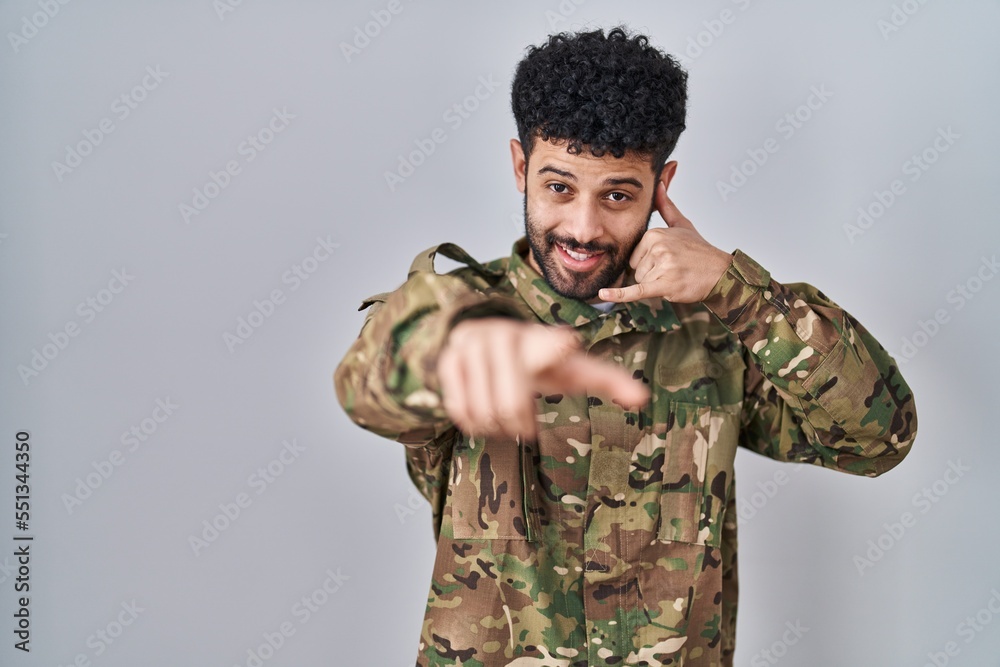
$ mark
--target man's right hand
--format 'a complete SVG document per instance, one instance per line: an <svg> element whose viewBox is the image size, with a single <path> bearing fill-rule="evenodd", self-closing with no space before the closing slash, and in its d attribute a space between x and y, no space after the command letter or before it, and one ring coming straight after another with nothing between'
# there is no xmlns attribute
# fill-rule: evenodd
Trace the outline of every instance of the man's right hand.
<svg viewBox="0 0 1000 667"><path fill-rule="evenodd" d="M648 388L620 366L588 357L575 333L568 327L557 327L505 318L490 317L463 320L453 328L439 357L438 374L446 411L454 424L465 433L479 436L502 435L532 439L536 437L537 423L534 394L585 394L589 390L608 394L624 406L635 407L645 404L650 395Z"/></svg>

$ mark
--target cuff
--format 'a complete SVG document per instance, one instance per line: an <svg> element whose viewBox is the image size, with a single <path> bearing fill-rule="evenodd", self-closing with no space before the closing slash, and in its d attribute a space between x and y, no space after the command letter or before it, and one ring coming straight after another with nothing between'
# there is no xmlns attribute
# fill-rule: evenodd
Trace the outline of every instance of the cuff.
<svg viewBox="0 0 1000 667"><path fill-rule="evenodd" d="M702 302L714 314L726 325L732 327L749 304L763 290L769 286L771 279L769 272L758 263L740 250L737 249L731 253L734 257L729 266Z"/></svg>

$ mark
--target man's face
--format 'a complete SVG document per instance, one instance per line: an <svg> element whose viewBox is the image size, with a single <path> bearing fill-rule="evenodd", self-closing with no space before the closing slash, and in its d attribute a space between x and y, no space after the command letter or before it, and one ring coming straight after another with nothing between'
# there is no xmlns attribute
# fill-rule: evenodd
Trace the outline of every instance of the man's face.
<svg viewBox="0 0 1000 667"><path fill-rule="evenodd" d="M530 157L530 164L526 165L519 141L510 141L519 190L525 194L525 227L530 249L528 263L542 275L555 291L565 297L594 302L600 288L620 286L633 251L647 229L652 214L656 181L647 157L630 154L618 159L608 155L598 158L590 154L586 146L580 154L569 154L562 145L536 139ZM673 174L671 168L664 170L666 181Z"/></svg>

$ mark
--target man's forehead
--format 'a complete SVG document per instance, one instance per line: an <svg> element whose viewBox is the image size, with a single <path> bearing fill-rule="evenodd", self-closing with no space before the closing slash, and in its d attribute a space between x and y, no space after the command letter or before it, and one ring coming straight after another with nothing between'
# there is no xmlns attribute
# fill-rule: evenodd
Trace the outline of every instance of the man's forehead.
<svg viewBox="0 0 1000 667"><path fill-rule="evenodd" d="M536 139L532 148L530 162L530 169L537 172L548 167L582 176L602 176L627 173L631 175L651 175L650 156L628 150L620 159L606 152L600 158L592 154L588 145L583 145L580 153L572 153L568 151L569 142L564 140L556 142Z"/></svg>

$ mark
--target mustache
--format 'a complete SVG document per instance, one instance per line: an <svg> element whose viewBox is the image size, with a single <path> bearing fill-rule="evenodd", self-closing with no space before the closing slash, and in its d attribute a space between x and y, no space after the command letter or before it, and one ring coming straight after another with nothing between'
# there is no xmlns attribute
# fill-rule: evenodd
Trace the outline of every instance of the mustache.
<svg viewBox="0 0 1000 667"><path fill-rule="evenodd" d="M580 243L571 238L562 238L555 236L551 231L545 234L545 241L551 246L557 243L575 252L586 253L607 252L612 254L616 246L600 244L594 242Z"/></svg>

